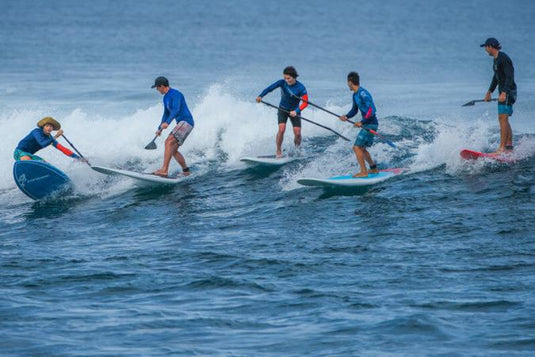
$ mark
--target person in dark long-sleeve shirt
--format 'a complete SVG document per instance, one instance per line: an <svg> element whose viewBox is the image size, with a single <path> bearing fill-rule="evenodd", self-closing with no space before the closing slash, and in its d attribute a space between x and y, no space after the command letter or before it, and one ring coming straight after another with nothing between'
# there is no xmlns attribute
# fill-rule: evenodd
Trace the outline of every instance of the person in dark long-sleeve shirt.
<svg viewBox="0 0 535 357"><path fill-rule="evenodd" d="M517 97L517 88L514 79L514 69L512 61L508 55L501 51L501 44L494 38L488 38L480 47L484 47L487 53L494 58L493 63L493 69L494 73L491 82L490 86L485 96L485 101L490 101L492 94L497 86L499 91L498 102L498 113L500 128L500 144L496 153L508 152L513 150L513 143L512 130L509 122L509 118L513 113L513 106Z"/></svg>

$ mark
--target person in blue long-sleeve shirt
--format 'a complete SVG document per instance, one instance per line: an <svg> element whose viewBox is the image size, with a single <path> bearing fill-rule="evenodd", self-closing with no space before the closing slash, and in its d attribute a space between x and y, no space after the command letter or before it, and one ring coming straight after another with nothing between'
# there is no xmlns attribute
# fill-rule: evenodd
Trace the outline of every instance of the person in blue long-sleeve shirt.
<svg viewBox="0 0 535 357"><path fill-rule="evenodd" d="M340 117L341 121L347 121L347 119L355 116L360 109L362 116L362 120L354 125L361 128L354 144L353 149L360 167L360 172L352 176L355 177L367 177L369 173L377 173L379 172L367 149L373 145L374 135L366 129L377 130L378 126L378 121L376 115L376 109L371 95L367 90L360 86L360 78L358 72L350 72L347 77L347 83L349 88L353 93L352 100L353 104L351 109L347 114ZM366 160L370 166L370 170L366 170Z"/></svg>
<svg viewBox="0 0 535 357"><path fill-rule="evenodd" d="M61 128L61 124L52 117L46 117L37 122L37 128L33 129L30 133L19 142L14 152L14 160L30 160L45 161L34 153L50 145L52 145L66 155L75 159L83 160L79 156L57 142L56 139L63 135L63 131ZM54 136L51 135L52 131L58 131Z"/></svg>
<svg viewBox="0 0 535 357"><path fill-rule="evenodd" d="M164 160L160 169L156 170L153 174L164 177L168 176L169 165L172 157L178 162L186 176L190 174L190 170L186 163L185 159L178 149L185 141L193 129L194 125L193 117L187 106L184 96L181 92L170 87L168 79L164 77L157 77L152 87L157 89L160 94L164 95L163 99L164 111L160 124L155 134L159 136L175 119L177 124L167 138L165 142Z"/></svg>
<svg viewBox="0 0 535 357"><path fill-rule="evenodd" d="M277 88L281 88L281 98L279 106L282 110L278 109L278 132L276 138L276 155L278 158L282 157L282 145L288 117L292 123L294 134L294 143L297 148L300 146L302 140L301 135L301 120L300 115L302 110L308 106L308 96L307 91L304 85L296 79L298 76L296 69L292 66L288 66L283 71L283 79L277 81L263 90L256 99L256 102L261 102L263 97ZM301 105L298 104L302 101Z"/></svg>

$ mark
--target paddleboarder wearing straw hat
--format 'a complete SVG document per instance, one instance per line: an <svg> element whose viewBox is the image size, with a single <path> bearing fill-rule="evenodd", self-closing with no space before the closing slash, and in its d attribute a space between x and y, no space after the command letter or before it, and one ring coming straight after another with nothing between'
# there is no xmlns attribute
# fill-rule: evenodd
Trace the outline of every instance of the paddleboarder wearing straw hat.
<svg viewBox="0 0 535 357"><path fill-rule="evenodd" d="M50 145L51 144L66 155L75 159L83 160L82 158L57 142L56 139L63 135L63 131L61 128L61 124L52 117L45 117L37 123L37 128L33 129L29 134L20 141L14 152L14 160L32 160L45 161L34 153ZM57 131L53 137L52 135L52 131Z"/></svg>
<svg viewBox="0 0 535 357"><path fill-rule="evenodd" d="M170 125L173 120L176 120L177 124L167 138L165 142L164 160L160 169L156 170L153 174L158 176L167 177L170 162L172 157L178 162L186 176L190 174L190 170L185 161L183 155L177 150L184 142L193 129L194 125L194 121L186 103L184 95L179 91L170 87L168 79L162 76L155 78L155 84L150 88L155 88L163 97L164 112L159 126L155 136L160 136L162 132Z"/></svg>
<svg viewBox="0 0 535 357"><path fill-rule="evenodd" d="M306 88L301 82L297 81L298 73L294 67L288 66L283 71L283 79L277 81L262 91L256 99L256 102L262 102L262 98L269 93L277 88L281 88L281 97L278 114L278 132L276 138L276 155L278 158L282 157L282 144L288 118L290 118L293 127L294 135L294 143L297 149L301 143L301 120L300 115L302 110L308 106L308 96ZM299 107L300 98L304 98L302 103Z"/></svg>
<svg viewBox="0 0 535 357"><path fill-rule="evenodd" d="M367 90L360 86L360 78L358 72L350 72L347 77L347 82L349 89L353 92L352 101L353 102L352 109L345 115L340 116L340 120L346 121L356 115L360 109L362 116L362 121L354 123L356 126L361 128L354 144L353 149L360 167L360 173L355 174L353 177L367 177L368 173L379 173L376 165L372 159L370 154L367 150L367 147L372 147L374 140L374 136L369 130L377 131L378 125L378 121L376 115L376 109L371 95ZM370 166L370 170L366 170L366 160Z"/></svg>

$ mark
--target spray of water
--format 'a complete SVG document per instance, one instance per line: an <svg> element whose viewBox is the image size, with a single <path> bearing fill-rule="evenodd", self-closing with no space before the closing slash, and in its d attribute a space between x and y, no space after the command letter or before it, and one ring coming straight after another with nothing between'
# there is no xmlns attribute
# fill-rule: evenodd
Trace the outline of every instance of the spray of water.
<svg viewBox="0 0 535 357"><path fill-rule="evenodd" d="M162 107L158 104L124 117L108 117L75 110L62 117L43 109L21 110L0 114L0 126L4 135L0 158L0 165L5 168L0 172L0 201L15 201L23 199L23 195L16 189L11 170L13 161L12 154L19 140L32 130L39 119L49 115L56 116L70 141L95 165L126 168L147 171L159 168L163 155L163 143L168 133L157 139L158 150L144 150L145 146L153 137L161 117ZM200 175L209 174L213 170L234 170L243 167L239 157L274 154L277 128L276 111L261 104L254 103L254 98L238 98L226 92L221 85L212 85L191 110L195 119L195 128L181 150L190 165ZM383 167L404 167L413 172L421 172L444 165L449 173L455 174L463 169L459 151L464 148L486 150L496 145L499 133L496 122L487 120L466 121L462 118L442 120L420 120L394 117L380 118L380 132L397 143L398 148L394 149L378 140L371 150L373 157ZM322 177L353 173L359 170L352 149L352 142L343 141L324 129L304 122L303 127L303 154L307 159L292 165L285 173L280 185L285 189L297 188L296 179L303 176ZM37 153L70 176L75 185L75 191L82 195L101 195L118 194L134 186L130 180L113 179L93 171L88 166L74 161L51 147ZM353 140L359 130L323 112L309 107L303 114L307 118L328 126ZM535 153L535 140L529 137L518 139L516 153L521 159ZM293 146L293 134L289 124L284 145L285 151L291 151ZM349 107L330 104L326 108L336 113L346 113ZM170 170L178 170L178 165L173 162ZM277 97L273 96L270 101L277 105ZM63 144L69 146L64 140L60 139Z"/></svg>

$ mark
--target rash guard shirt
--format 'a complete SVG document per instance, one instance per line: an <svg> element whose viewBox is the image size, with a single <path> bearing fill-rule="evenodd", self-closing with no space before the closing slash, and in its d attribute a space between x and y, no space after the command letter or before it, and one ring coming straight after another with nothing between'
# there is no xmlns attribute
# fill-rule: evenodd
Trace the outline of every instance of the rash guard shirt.
<svg viewBox="0 0 535 357"><path fill-rule="evenodd" d="M183 94L179 91L175 89L170 88L168 92L164 95L163 99L164 111L158 130L160 130L163 123L171 124L174 118L177 123L181 121L186 121L189 125L194 126L194 121L191 113L188 108Z"/></svg>
<svg viewBox="0 0 535 357"><path fill-rule="evenodd" d="M307 91L305 87L301 82L297 81L291 86L288 85L284 79L281 79L271 85L262 91L259 97L263 97L269 93L277 88L281 88L281 99L279 105L280 107L289 111L295 110L297 114L300 114L302 110L308 106L308 96ZM299 106L302 97L303 103Z"/></svg>
<svg viewBox="0 0 535 357"><path fill-rule="evenodd" d="M18 143L17 149L28 153L33 154L51 144L66 155L73 158L79 158L79 156L75 154L71 151L57 142L51 135L45 135L43 129L38 127L34 129L25 137Z"/></svg>
<svg viewBox="0 0 535 357"><path fill-rule="evenodd" d="M354 93L352 98L353 104L352 109L345 115L349 118L351 118L357 114L360 108L362 116L361 124L365 125L370 124L374 124L378 125L378 121L376 117L376 109L371 94L367 90L362 87L358 87L360 88Z"/></svg>
<svg viewBox="0 0 535 357"><path fill-rule="evenodd" d="M490 84L489 91L492 93L498 85L499 92L505 92L509 96L516 96L516 92L517 88L514 79L514 69L512 61L508 55L502 52L498 52L498 56L494 59L493 64L494 75Z"/></svg>

